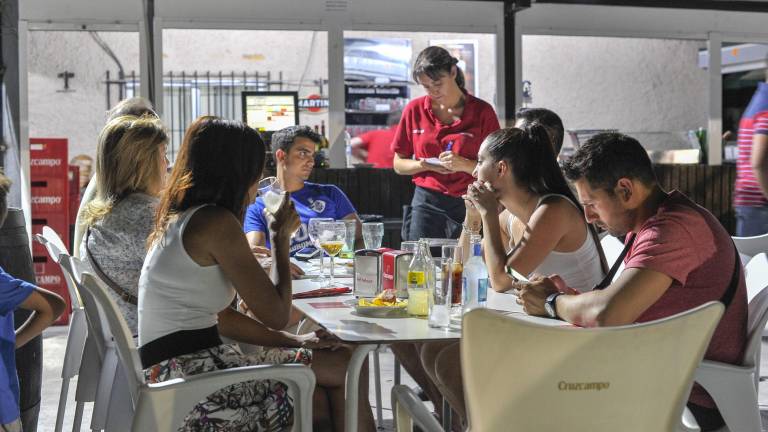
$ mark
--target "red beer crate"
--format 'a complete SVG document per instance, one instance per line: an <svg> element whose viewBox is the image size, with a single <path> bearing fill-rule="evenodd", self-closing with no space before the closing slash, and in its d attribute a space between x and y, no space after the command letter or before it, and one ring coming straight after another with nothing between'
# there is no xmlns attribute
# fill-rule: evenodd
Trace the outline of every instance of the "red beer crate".
<svg viewBox="0 0 768 432"><path fill-rule="evenodd" d="M68 183L65 175L63 178L54 178L38 179L33 177L31 184L32 205L31 205L33 216L39 214L62 214L67 216L69 212L69 204Z"/></svg>
<svg viewBox="0 0 768 432"><path fill-rule="evenodd" d="M64 298L67 306L64 312L53 325L67 325L69 321L69 316L71 308L71 302L64 276L59 265L53 261L48 255L44 256L33 256L33 263L36 281L36 285L58 294Z"/></svg>
<svg viewBox="0 0 768 432"><path fill-rule="evenodd" d="M30 138L30 174L33 179L46 177L51 178L66 178L68 163L68 144L67 139L59 138Z"/></svg>

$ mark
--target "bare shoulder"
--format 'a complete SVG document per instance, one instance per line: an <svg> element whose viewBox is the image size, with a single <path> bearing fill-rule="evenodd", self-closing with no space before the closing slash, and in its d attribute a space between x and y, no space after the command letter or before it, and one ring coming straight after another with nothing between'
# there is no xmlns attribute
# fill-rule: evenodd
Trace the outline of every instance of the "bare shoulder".
<svg viewBox="0 0 768 432"><path fill-rule="evenodd" d="M241 225L230 211L216 206L206 206L196 211L187 224L183 237L184 246L191 257L200 264L208 263L214 249L229 244L239 237L244 237Z"/></svg>
<svg viewBox="0 0 768 432"><path fill-rule="evenodd" d="M538 220L542 222L566 222L570 221L574 223L580 223L583 216L578 208L568 198L558 195L554 195L545 198L542 203L532 216L532 220Z"/></svg>

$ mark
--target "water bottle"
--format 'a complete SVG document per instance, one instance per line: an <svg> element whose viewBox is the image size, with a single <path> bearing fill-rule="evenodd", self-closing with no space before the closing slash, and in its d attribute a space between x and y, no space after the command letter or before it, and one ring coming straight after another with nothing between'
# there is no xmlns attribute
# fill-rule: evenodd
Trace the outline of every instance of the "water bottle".
<svg viewBox="0 0 768 432"><path fill-rule="evenodd" d="M353 168L352 146L351 141L351 136L347 130L345 130L344 133L345 146L346 158L346 168Z"/></svg>
<svg viewBox="0 0 768 432"><path fill-rule="evenodd" d="M463 312L466 312L472 309L486 306L488 289L490 284L489 282L487 269L482 257L481 238L479 235L472 235L470 239L470 248L472 255L464 265L465 289L465 298Z"/></svg>

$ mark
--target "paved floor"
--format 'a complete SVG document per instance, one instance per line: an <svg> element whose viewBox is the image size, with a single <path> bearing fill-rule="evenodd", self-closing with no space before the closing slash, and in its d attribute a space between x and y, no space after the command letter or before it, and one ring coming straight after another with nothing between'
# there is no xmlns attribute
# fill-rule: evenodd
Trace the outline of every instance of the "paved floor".
<svg viewBox="0 0 768 432"><path fill-rule="evenodd" d="M66 327L55 327L46 330L44 334L44 360L42 402L38 430L46 432L54 430L57 407L61 385L60 375L62 358L66 342L67 331ZM390 351L380 354L382 378L382 398L383 416L385 420L383 430L392 430L392 415L389 392L394 382L394 359ZM64 431L71 431L74 411L74 390L76 386L76 379L71 382L66 414L64 422ZM768 432L768 383L763 382L760 386L759 402L763 412L763 430ZM764 372L768 371L768 339L764 339L761 367ZM91 404L86 404L82 430L89 430L91 408ZM370 387L371 390L370 399L375 411L375 398L373 380ZM404 372L402 382L407 385L413 385L413 381Z"/></svg>

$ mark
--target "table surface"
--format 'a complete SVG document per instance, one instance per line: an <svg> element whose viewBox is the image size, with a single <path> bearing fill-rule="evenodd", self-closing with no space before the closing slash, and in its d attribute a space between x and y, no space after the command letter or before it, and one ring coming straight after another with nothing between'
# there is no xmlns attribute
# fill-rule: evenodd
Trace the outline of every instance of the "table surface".
<svg viewBox="0 0 768 432"><path fill-rule="evenodd" d="M386 344L398 342L414 342L459 340L461 336L460 330L440 329L429 327L426 317L419 318L410 316L387 318L380 318L358 315L354 309L343 302L355 298L352 294L345 295L294 300L292 304L305 315L328 330L343 341L356 344ZM516 304L514 295L489 292L488 307L517 318L546 325L560 326L564 324L562 321L530 316L524 313L521 307ZM323 287L320 283L307 279L293 280L293 293L300 293ZM352 286L353 278L338 278L334 286ZM314 267L302 262L302 267L309 273L313 273ZM347 273L346 269L341 272Z"/></svg>

